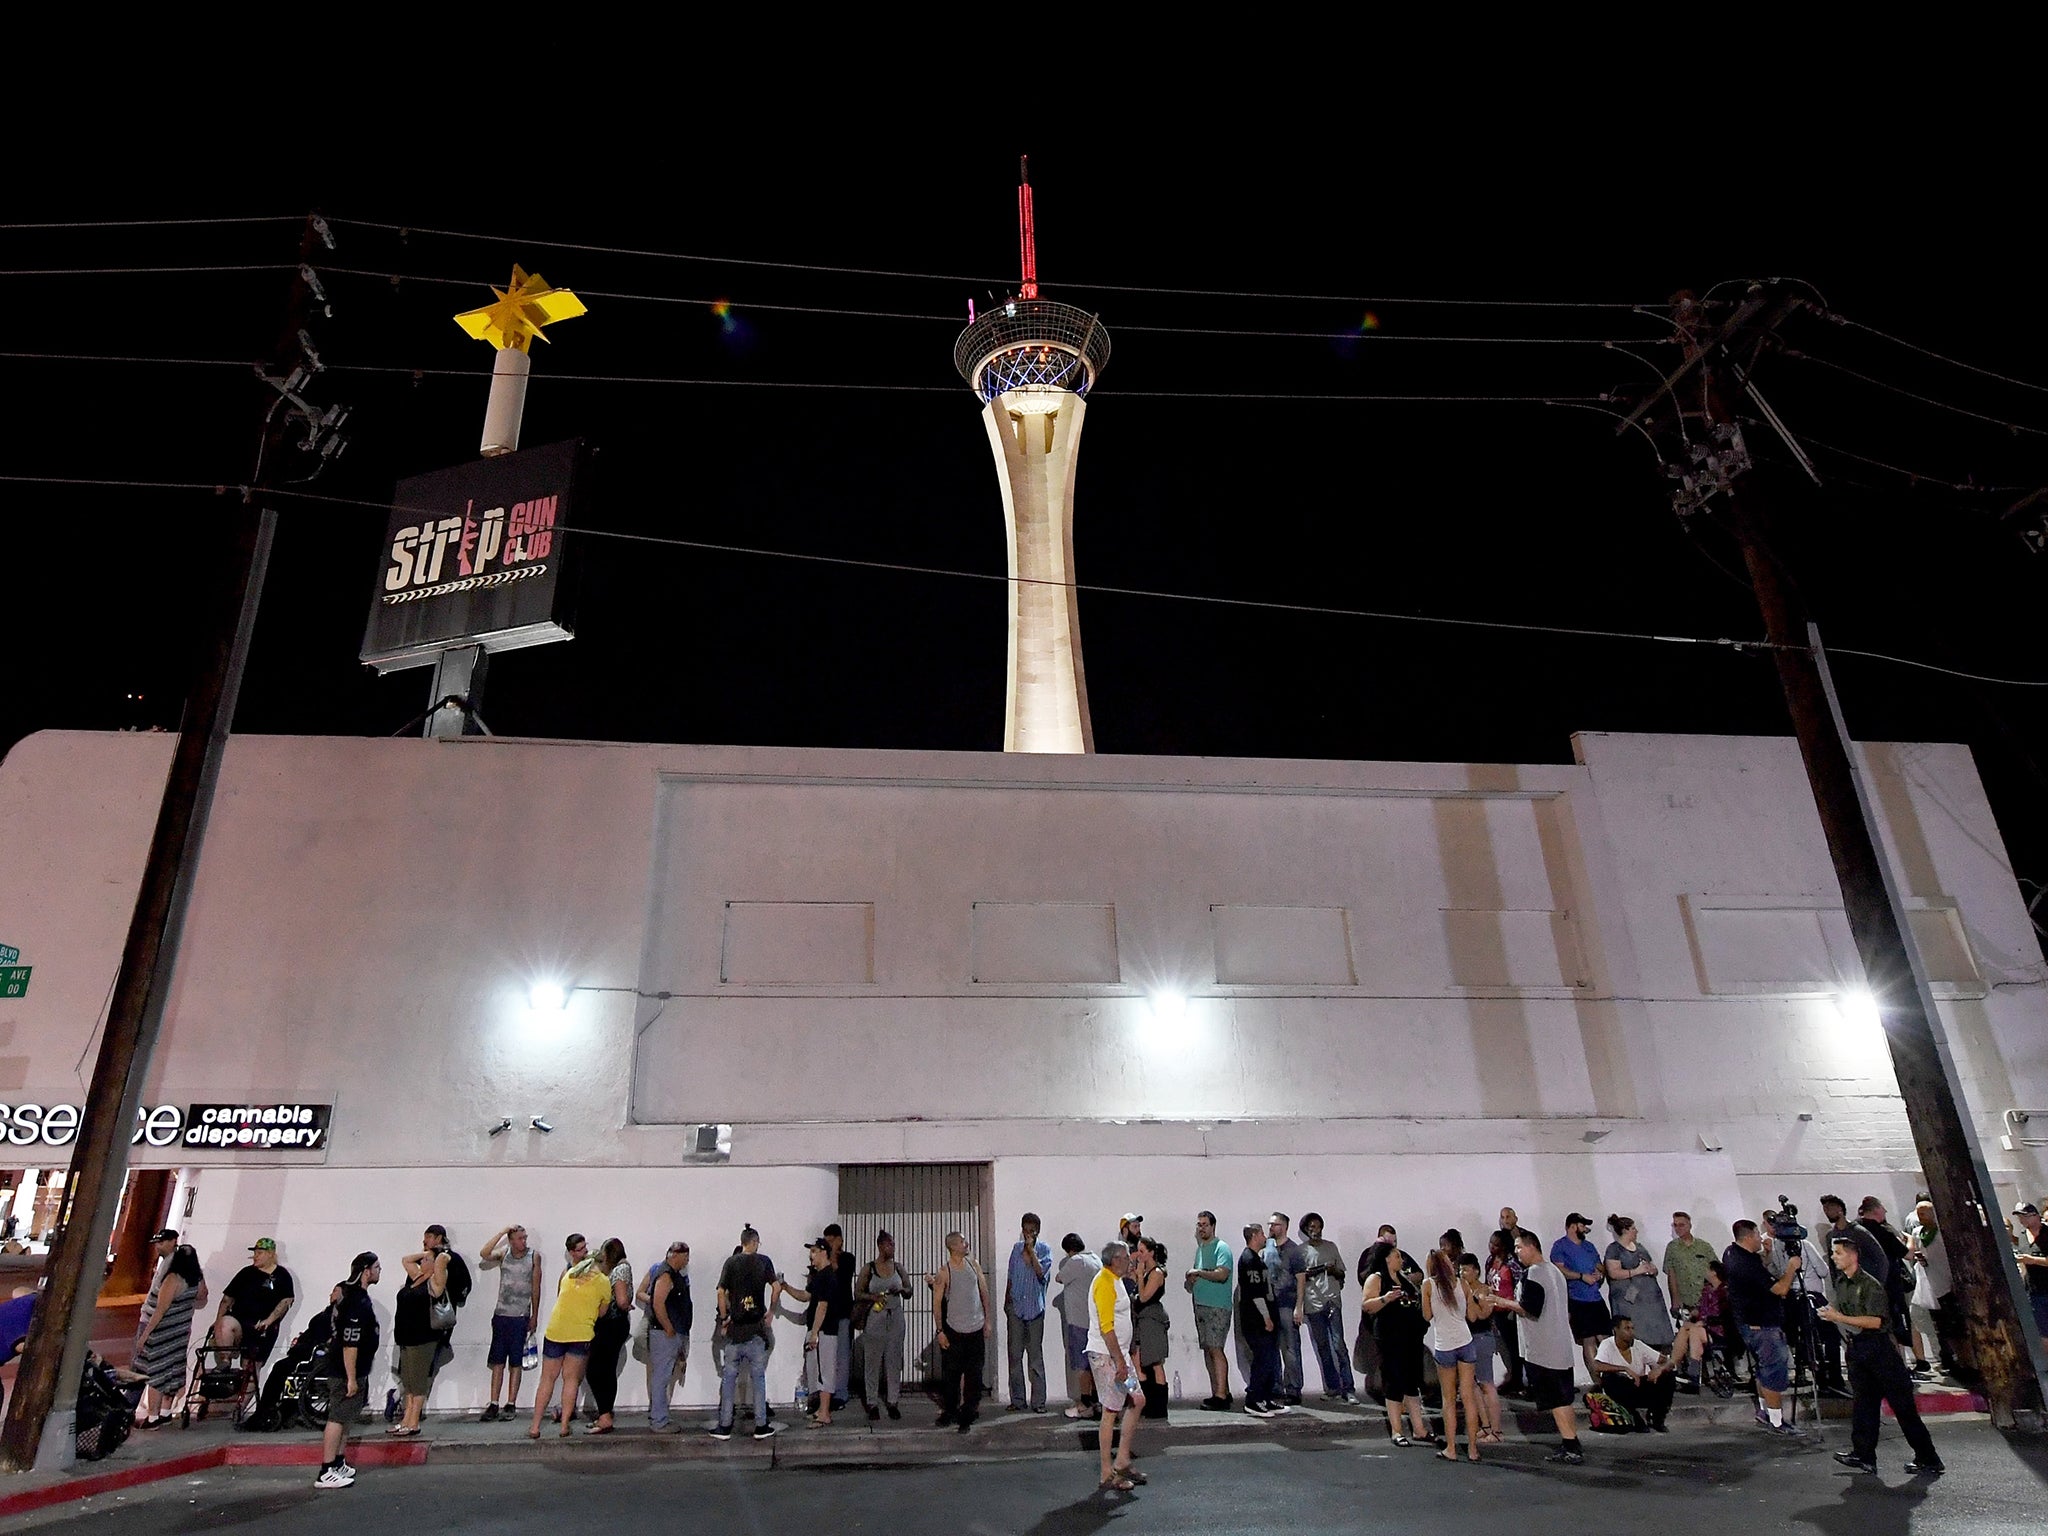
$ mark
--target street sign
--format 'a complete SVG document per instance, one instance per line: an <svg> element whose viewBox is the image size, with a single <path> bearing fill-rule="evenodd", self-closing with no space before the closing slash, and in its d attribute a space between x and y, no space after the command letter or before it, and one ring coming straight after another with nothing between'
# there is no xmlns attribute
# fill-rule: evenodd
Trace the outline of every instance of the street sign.
<svg viewBox="0 0 2048 1536"><path fill-rule="evenodd" d="M17 964L20 958L20 951L15 947L0 945L0 965L9 966Z"/></svg>
<svg viewBox="0 0 2048 1536"><path fill-rule="evenodd" d="M18 998L24 996L28 988L32 967L22 966L0 967L0 999Z"/></svg>

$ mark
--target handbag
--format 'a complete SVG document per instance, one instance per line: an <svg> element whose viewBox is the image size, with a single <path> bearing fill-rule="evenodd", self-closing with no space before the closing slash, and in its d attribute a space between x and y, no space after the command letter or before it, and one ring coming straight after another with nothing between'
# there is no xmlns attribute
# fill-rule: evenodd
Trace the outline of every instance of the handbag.
<svg viewBox="0 0 2048 1536"><path fill-rule="evenodd" d="M874 1308L874 1298L866 1292L875 1267L871 1263L863 1267L856 1283L856 1292L851 1314L851 1327L856 1332L864 1331Z"/></svg>
<svg viewBox="0 0 2048 1536"><path fill-rule="evenodd" d="M647 1309L636 1309L631 1334L631 1357L638 1362L645 1364L650 1360L651 1315Z"/></svg>
<svg viewBox="0 0 2048 1536"><path fill-rule="evenodd" d="M446 1332L453 1329L457 1320L457 1309L452 1300L444 1293L441 1297L433 1299L430 1309L429 1321L431 1332Z"/></svg>
<svg viewBox="0 0 2048 1536"><path fill-rule="evenodd" d="M1910 1306L1930 1312L1939 1310L1939 1299L1935 1294L1930 1271L1925 1264L1914 1265L1915 1276L1910 1301Z"/></svg>

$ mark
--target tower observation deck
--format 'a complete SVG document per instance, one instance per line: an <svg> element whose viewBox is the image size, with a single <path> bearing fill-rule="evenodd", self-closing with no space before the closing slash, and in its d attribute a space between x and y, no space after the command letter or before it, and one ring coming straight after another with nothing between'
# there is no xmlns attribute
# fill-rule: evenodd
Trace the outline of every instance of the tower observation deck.
<svg viewBox="0 0 2048 1536"><path fill-rule="evenodd" d="M1004 751L1082 753L1093 750L1077 612L1072 544L1073 496L1086 398L1110 356L1110 336L1095 315L1074 306L1038 297L1035 262L1035 232L1028 172L1019 188L1022 281L1017 295L972 320L955 345L955 365L983 404L983 419L998 472L1009 539L1008 653Z"/></svg>

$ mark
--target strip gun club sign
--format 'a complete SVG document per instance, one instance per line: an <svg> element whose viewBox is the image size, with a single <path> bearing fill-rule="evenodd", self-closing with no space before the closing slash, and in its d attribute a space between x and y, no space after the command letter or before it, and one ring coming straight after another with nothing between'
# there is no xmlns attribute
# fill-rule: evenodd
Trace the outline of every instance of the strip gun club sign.
<svg viewBox="0 0 2048 1536"><path fill-rule="evenodd" d="M580 439L481 460L399 482L373 589L360 659L382 673L432 664L442 651L475 644L492 653L572 638L571 591L564 581L565 539L587 478L587 445Z"/></svg>

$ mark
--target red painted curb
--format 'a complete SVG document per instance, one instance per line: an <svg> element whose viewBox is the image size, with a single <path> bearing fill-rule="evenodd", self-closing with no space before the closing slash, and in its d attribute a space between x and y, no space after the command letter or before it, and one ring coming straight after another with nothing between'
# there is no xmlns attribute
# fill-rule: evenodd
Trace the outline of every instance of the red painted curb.
<svg viewBox="0 0 2048 1536"><path fill-rule="evenodd" d="M227 1447L217 1447L159 1461L72 1478L35 1489L0 1496L0 1517L26 1513L63 1502L121 1490L198 1471L209 1470L225 1463Z"/></svg>
<svg viewBox="0 0 2048 1536"><path fill-rule="evenodd" d="M1915 1407L1924 1416L1928 1416L1968 1412L1988 1412L1988 1401L1975 1392L1941 1392L1915 1393ZM1884 1404L1884 1415L1893 1417L1889 1404Z"/></svg>
<svg viewBox="0 0 2048 1536"><path fill-rule="evenodd" d="M0 1518L31 1512L58 1504L225 1466L318 1466L323 1458L318 1442L277 1444L238 1442L146 1463L77 1476L39 1488L0 1495ZM418 1441L365 1440L352 1447L353 1465L364 1467L418 1466L428 1462L429 1445Z"/></svg>

